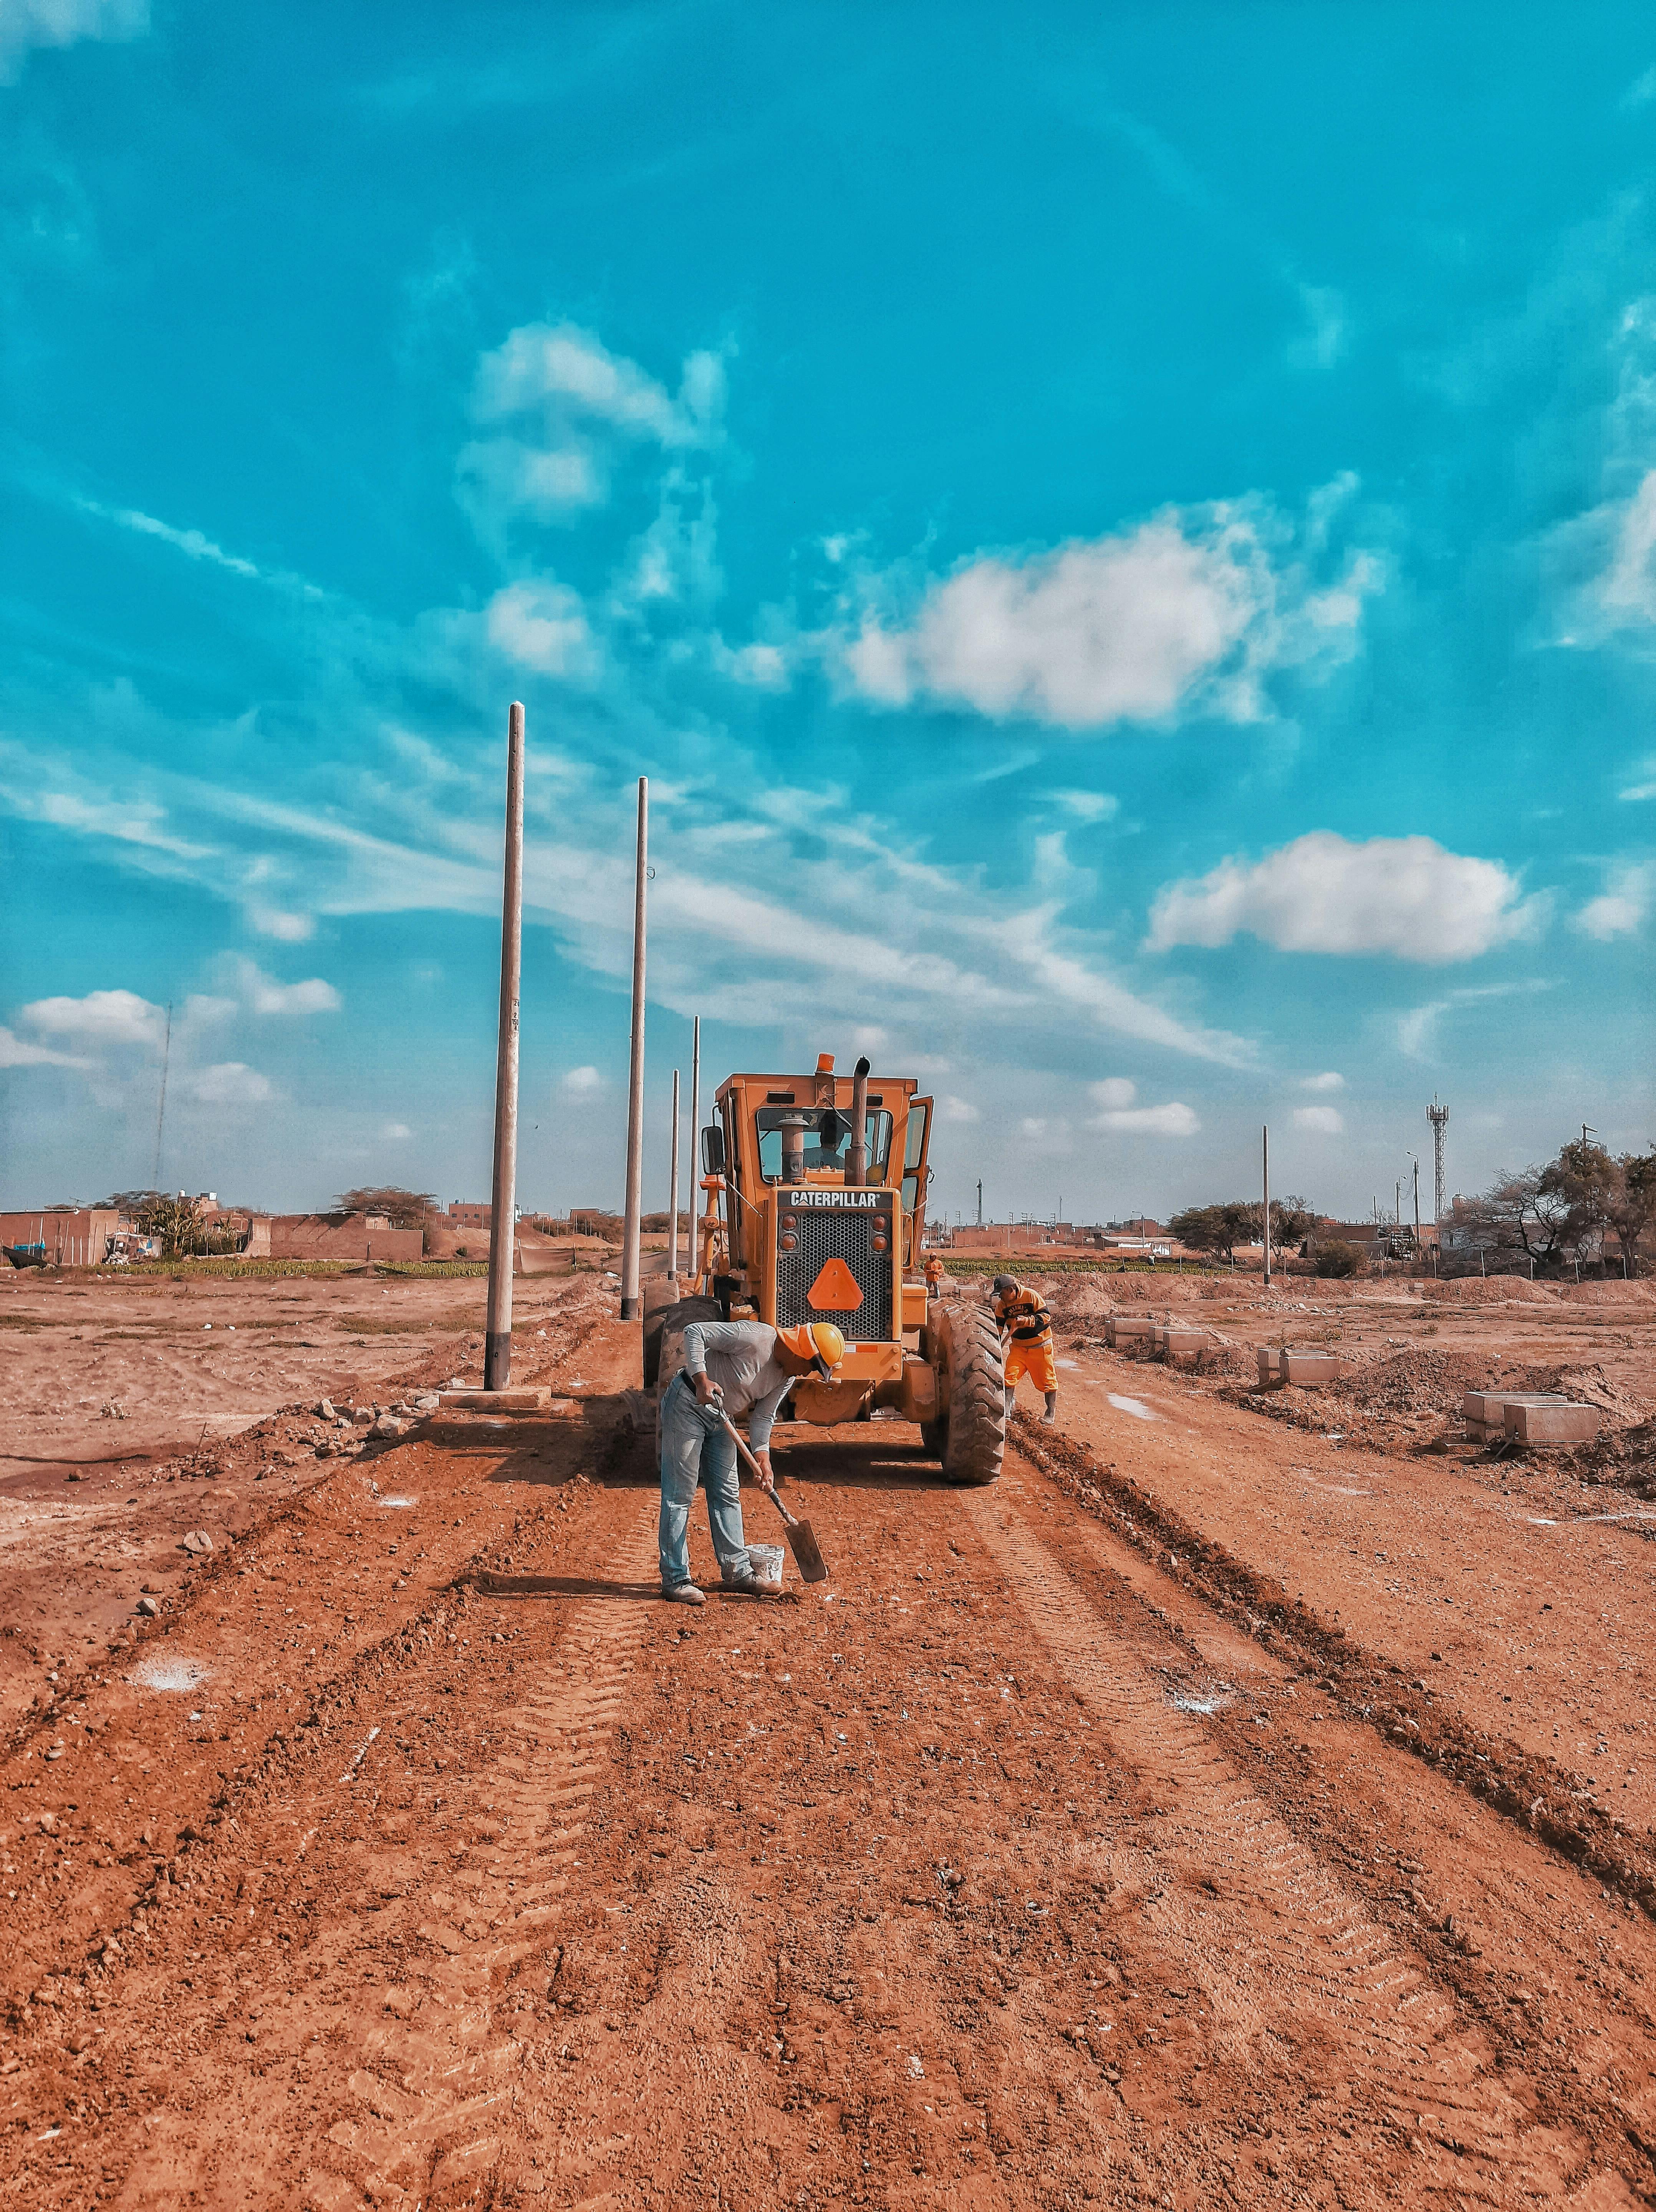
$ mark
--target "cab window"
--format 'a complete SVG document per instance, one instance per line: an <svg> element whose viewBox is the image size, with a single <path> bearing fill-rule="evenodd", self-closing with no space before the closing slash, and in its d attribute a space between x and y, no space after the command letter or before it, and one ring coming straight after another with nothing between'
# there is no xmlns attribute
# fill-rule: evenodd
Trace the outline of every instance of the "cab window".
<svg viewBox="0 0 1656 2212"><path fill-rule="evenodd" d="M756 1117L761 1173L767 1182L776 1183L781 1177L784 1138L783 1123L803 1113L807 1125L803 1132L803 1162L807 1175L822 1172L843 1173L849 1150L849 1116L845 1111L768 1106L758 1109ZM889 1110L870 1108L866 1115L867 1176L870 1184L883 1183L892 1134L892 1115Z"/></svg>
<svg viewBox="0 0 1656 2212"><path fill-rule="evenodd" d="M931 1101L915 1097L910 1102L907 1122L902 1200L905 1224L904 1267L917 1267L916 1222L923 1203L924 1163Z"/></svg>

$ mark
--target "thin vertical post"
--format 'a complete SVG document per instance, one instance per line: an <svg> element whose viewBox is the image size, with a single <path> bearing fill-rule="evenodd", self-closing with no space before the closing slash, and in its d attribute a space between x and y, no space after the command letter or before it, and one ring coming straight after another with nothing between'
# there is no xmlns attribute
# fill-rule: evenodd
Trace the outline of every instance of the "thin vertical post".
<svg viewBox="0 0 1656 2212"><path fill-rule="evenodd" d="M503 872L502 942L489 1276L484 1389L493 1392L508 1389L510 1382L513 1275L515 1251L515 1180L519 1087L524 755L524 708L515 701L509 707Z"/></svg>
<svg viewBox="0 0 1656 2212"><path fill-rule="evenodd" d="M643 1101L648 843L648 781L642 776L638 781L630 1059L625 1200L620 1317L624 1322L638 1318L642 1309L640 1288Z"/></svg>
<svg viewBox="0 0 1656 2212"><path fill-rule="evenodd" d="M693 1018L690 1137L691 1140L690 1186L692 1194L696 1187L700 1168L699 1075L700 1070L700 1017ZM694 1203L692 1195L691 1204L693 1217Z"/></svg>
<svg viewBox="0 0 1656 2212"><path fill-rule="evenodd" d="M669 1224L669 1279L676 1283L679 1274L679 1209L680 1124L680 1094L679 1073L676 1068L673 1073Z"/></svg>
<svg viewBox="0 0 1656 2212"><path fill-rule="evenodd" d="M1269 1151L1269 1129L1267 1125L1262 1127L1263 1237L1263 1281L1266 1287L1271 1284L1271 1241Z"/></svg>

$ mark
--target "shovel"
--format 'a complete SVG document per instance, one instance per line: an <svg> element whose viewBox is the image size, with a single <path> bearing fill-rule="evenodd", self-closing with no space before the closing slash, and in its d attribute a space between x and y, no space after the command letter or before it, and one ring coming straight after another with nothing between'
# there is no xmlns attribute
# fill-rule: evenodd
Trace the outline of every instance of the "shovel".
<svg viewBox="0 0 1656 2212"><path fill-rule="evenodd" d="M828 1579L828 1570L810 1523L793 1516L775 1490L766 1481L746 1443L727 1415L721 1415L721 1422L785 1523L788 1540L803 1580L809 1584Z"/></svg>

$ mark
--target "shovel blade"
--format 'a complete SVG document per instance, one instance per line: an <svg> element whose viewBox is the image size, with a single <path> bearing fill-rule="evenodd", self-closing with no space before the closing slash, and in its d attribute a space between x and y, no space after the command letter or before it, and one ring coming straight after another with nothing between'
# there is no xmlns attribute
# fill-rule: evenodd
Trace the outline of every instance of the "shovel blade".
<svg viewBox="0 0 1656 2212"><path fill-rule="evenodd" d="M787 1528L787 1537L802 1578L807 1584L827 1580L829 1571L810 1523L801 1520L790 1520Z"/></svg>

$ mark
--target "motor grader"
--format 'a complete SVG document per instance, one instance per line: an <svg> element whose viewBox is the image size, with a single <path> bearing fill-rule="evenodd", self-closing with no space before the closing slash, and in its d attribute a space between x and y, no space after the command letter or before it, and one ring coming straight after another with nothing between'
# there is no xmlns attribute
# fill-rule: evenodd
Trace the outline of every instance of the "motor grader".
<svg viewBox="0 0 1656 2212"><path fill-rule="evenodd" d="M707 1207L698 1224L698 1267L687 1290L658 1277L644 1285L644 1380L659 1399L683 1364L682 1332L694 1320L757 1319L775 1326L831 1322L845 1337L845 1358L831 1381L808 1376L795 1383L779 1418L824 1426L868 1419L880 1408L919 1425L923 1445L952 1483L986 1485L1000 1474L1006 1431L1002 1343L988 1313L963 1301L929 1298L921 1271L932 1099L920 1096L914 1079L874 1079L864 1058L849 1079L836 1075L833 1055L823 1054L810 1076L734 1073L716 1091L713 1119L699 1135Z"/></svg>

